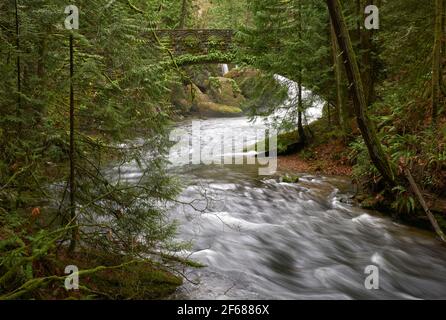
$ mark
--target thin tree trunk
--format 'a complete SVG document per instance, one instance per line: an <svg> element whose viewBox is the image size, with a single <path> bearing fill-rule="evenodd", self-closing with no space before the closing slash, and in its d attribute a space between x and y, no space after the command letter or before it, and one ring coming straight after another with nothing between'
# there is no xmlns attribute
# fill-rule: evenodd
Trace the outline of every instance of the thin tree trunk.
<svg viewBox="0 0 446 320"><path fill-rule="evenodd" d="M442 0L442 23L441 28L442 32L441 41L442 42L441 49L440 66L441 64L440 75L440 90L443 97L446 97L446 88L444 78L444 72L446 65L446 0Z"/></svg>
<svg viewBox="0 0 446 320"><path fill-rule="evenodd" d="M70 175L69 179L70 193L70 224L76 224L76 216L75 185L75 155L74 122L74 88L73 84L74 72L74 41L73 34L70 34L69 47L70 45L70 108L69 112L70 116L70 148L69 152L70 164ZM68 250L73 253L76 247L77 233L77 228L73 228L72 231L70 245Z"/></svg>
<svg viewBox="0 0 446 320"><path fill-rule="evenodd" d="M21 70L21 56L20 49L21 51L20 42L20 24L19 15L18 0L14 0L15 10L15 25L16 47L16 65L17 87L16 114L16 116L19 120L19 124L16 131L17 135L20 135L22 131L21 115L22 111L22 102L21 95L22 91ZM15 209L19 208L20 204L20 200L22 191L22 184L19 184L17 191L17 195L15 203Z"/></svg>
<svg viewBox="0 0 446 320"><path fill-rule="evenodd" d="M443 43L442 50L442 55L443 63L446 56L446 0L441 0L443 1L442 4L443 9L442 12L442 45Z"/></svg>
<svg viewBox="0 0 446 320"><path fill-rule="evenodd" d="M340 125L344 132L348 133L348 128L351 126L347 126L347 119L345 95L345 90L342 83L343 78L342 75L342 63L341 56L337 42L336 35L333 26L330 19L331 41L332 45L333 65L336 87L336 93L335 114L335 124Z"/></svg>
<svg viewBox="0 0 446 320"><path fill-rule="evenodd" d="M302 84L303 78L303 72L301 63L299 61L299 65L298 94L298 131L300 143L301 145L305 145L306 141L305 131L303 127L303 114L304 110L303 103L303 88ZM298 21L299 26L298 31L298 40L301 44L302 38L302 28L303 30L302 21L302 0L299 0L298 15L299 23Z"/></svg>
<svg viewBox="0 0 446 320"><path fill-rule="evenodd" d="M361 132L368 150L371 160L382 176L385 182L391 185L395 185L395 176L389 160L388 159L377 136L376 130L374 125L368 116L366 100L362 81L356 57L339 0L326 0L329 11L337 38L339 46L342 52L348 80L350 84L350 89L353 100L354 111L358 126Z"/></svg>
<svg viewBox="0 0 446 320"><path fill-rule="evenodd" d="M332 127L331 112L330 102L327 102L326 104L328 119L328 124L330 128Z"/></svg>
<svg viewBox="0 0 446 320"><path fill-rule="evenodd" d="M306 136L305 131L303 125L303 95L302 90L303 90L301 82L302 78L300 75L300 77L298 87L299 92L298 95L298 127L299 141L302 146L306 143Z"/></svg>
<svg viewBox="0 0 446 320"><path fill-rule="evenodd" d="M360 44L361 34L362 34L361 29L361 19L363 15L361 10L362 6L361 0L356 0L356 25L357 39Z"/></svg>
<svg viewBox="0 0 446 320"><path fill-rule="evenodd" d="M375 97L374 84L374 67L372 64L372 60L373 40L372 36L374 31L372 30L363 30L360 33L360 47L362 54L361 53L362 71L362 78L364 83L366 99L367 104L369 105L374 102ZM364 8L369 5L373 5L373 0L366 0ZM361 15L365 20L365 14L363 10Z"/></svg>
<svg viewBox="0 0 446 320"><path fill-rule="evenodd" d="M20 46L20 25L18 7L18 0L15 0L15 11L16 43L16 53L17 57L16 61L17 77L17 106L16 110L17 116L18 118L20 116L21 108L21 92L22 88L21 77L21 67Z"/></svg>
<svg viewBox="0 0 446 320"><path fill-rule="evenodd" d="M21 76L21 68L20 45L20 26L18 4L18 0L15 0L14 4L15 6L15 19L16 53L16 65L17 87L16 113L16 117L21 120L21 116L20 118L22 108L21 105L21 93L22 89ZM20 201L22 189L22 184L19 184L17 191L17 195L15 203L16 210L20 205ZM18 136L22 132L21 127L21 123L20 121L16 132Z"/></svg>
<svg viewBox="0 0 446 320"><path fill-rule="evenodd" d="M179 29L183 29L185 28L188 11L188 7L187 9L188 4L188 0L182 0L182 4L180 16Z"/></svg>
<svg viewBox="0 0 446 320"><path fill-rule="evenodd" d="M433 54L432 77L432 124L434 127L436 126L440 101L440 88L441 66L442 37L443 33L442 29L443 9L443 0L436 0L435 17L434 43Z"/></svg>
<svg viewBox="0 0 446 320"><path fill-rule="evenodd" d="M46 33L41 37L39 45L39 57L37 65L37 74L40 79L44 78L45 74L45 64L47 53L47 38Z"/></svg>

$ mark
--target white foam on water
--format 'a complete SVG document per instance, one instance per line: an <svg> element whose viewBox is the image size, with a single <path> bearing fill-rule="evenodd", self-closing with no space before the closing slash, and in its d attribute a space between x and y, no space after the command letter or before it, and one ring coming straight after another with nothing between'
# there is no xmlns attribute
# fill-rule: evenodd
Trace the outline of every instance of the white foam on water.
<svg viewBox="0 0 446 320"><path fill-rule="evenodd" d="M373 263L381 267L383 267L385 265L385 261L383 257L377 252L376 252L372 255L371 259L372 263Z"/></svg>
<svg viewBox="0 0 446 320"><path fill-rule="evenodd" d="M380 219L372 216L366 213L364 213L359 216L351 219L353 222L358 223L368 223L374 225L378 225L378 224L380 221Z"/></svg>

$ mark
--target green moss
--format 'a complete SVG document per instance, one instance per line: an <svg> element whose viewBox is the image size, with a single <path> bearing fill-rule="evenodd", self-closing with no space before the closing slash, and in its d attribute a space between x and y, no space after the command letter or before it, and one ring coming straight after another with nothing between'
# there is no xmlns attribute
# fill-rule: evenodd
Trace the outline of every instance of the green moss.
<svg viewBox="0 0 446 320"><path fill-rule="evenodd" d="M209 80L209 87L213 89L220 90L222 87L221 83L218 77L210 77Z"/></svg>
<svg viewBox="0 0 446 320"><path fill-rule="evenodd" d="M182 285L182 279L165 270L156 268L155 266L148 263L139 263L134 265L130 265L122 269L116 270L105 270L93 275L90 279L91 283L91 288L96 292L101 292L103 297L114 299L157 299L164 298L172 294L178 286Z"/></svg>
<svg viewBox="0 0 446 320"><path fill-rule="evenodd" d="M300 178L300 177L296 175L287 174L282 177L282 182L289 183L298 183Z"/></svg>
<svg viewBox="0 0 446 320"><path fill-rule="evenodd" d="M234 94L241 94L242 92L236 81L232 79L230 79L230 81Z"/></svg>
<svg viewBox="0 0 446 320"><path fill-rule="evenodd" d="M24 232L22 226L25 220L16 213L8 213L0 211L0 250L5 259L0 267L0 296L7 297L18 293L17 298L24 299L140 299L161 299L170 296L183 282L182 278L171 272L178 266L188 265L194 267L198 265L192 261L180 259L176 261L171 259L168 264L148 259L135 260L135 258L98 250L90 247L84 247L72 255L67 255L63 250L57 250L55 233L41 230L37 233L30 233L29 229ZM80 269L79 290L67 291L64 286L64 270L67 265L75 265ZM34 249L31 253L24 250L27 246ZM167 270L167 264L173 268ZM20 286L25 289L19 291Z"/></svg>
<svg viewBox="0 0 446 320"><path fill-rule="evenodd" d="M212 49L217 49L225 45L225 40L219 37L215 36L210 36L208 39L208 46Z"/></svg>
<svg viewBox="0 0 446 320"><path fill-rule="evenodd" d="M198 104L198 108L201 114L202 113L203 114L215 116L230 117L238 116L242 114L242 110L240 108L236 107L219 104L211 102L204 102Z"/></svg>
<svg viewBox="0 0 446 320"><path fill-rule="evenodd" d="M191 48L195 48L199 45L199 41L196 37L191 35L192 36L188 36L184 39L184 43L186 47Z"/></svg>
<svg viewBox="0 0 446 320"><path fill-rule="evenodd" d="M327 125L325 119L320 119L313 122L308 126L310 131L312 132L311 145L314 147L331 140L338 139L342 136L342 132L336 129L331 131L327 131ZM277 137L277 147L278 155L286 155L293 151L290 147L295 144L299 142L299 136L297 130L279 134ZM251 151L256 150L259 152L265 152L264 148L260 147L263 143L265 145L265 149L268 150L269 149L268 138L266 141L262 141L253 146L249 146L245 151ZM305 152L304 157L310 160L313 158L312 151L307 149L302 152ZM258 150L259 146L261 150Z"/></svg>
<svg viewBox="0 0 446 320"><path fill-rule="evenodd" d="M443 231L444 232L446 233L446 216L445 218L444 214L434 214L437 220L440 227Z"/></svg>
<svg viewBox="0 0 446 320"><path fill-rule="evenodd" d="M242 111L240 108L229 106L223 105L219 105L213 110L224 114L237 114L237 115L242 113Z"/></svg>
<svg viewBox="0 0 446 320"><path fill-rule="evenodd" d="M125 264L119 268L111 268L103 270L80 277L80 292L67 293L78 299L84 299L88 298L99 299L142 299L146 300L151 299L161 299L166 298L175 292L176 289L183 284L183 279L164 266L168 264L172 265L177 264L185 265L184 261L174 261L170 259L169 263L154 261L149 259L128 263L132 259L120 255L112 254L104 254L100 252L92 251L88 253L80 253L76 256L71 258L67 257L60 257L53 262L60 266L56 269L62 270L67 265L73 264L78 266L81 271L86 270L100 266L113 266ZM64 290L61 294L67 294Z"/></svg>
<svg viewBox="0 0 446 320"><path fill-rule="evenodd" d="M277 151L279 155L287 154L289 146L298 142L299 140L297 131L287 132L288 133L279 134L277 137ZM269 139L267 139L254 144L256 145L248 146L245 150L245 152L256 151L260 153L264 152L269 149Z"/></svg>
<svg viewBox="0 0 446 320"><path fill-rule="evenodd" d="M203 268L207 266L193 260L181 258L181 257L164 254L161 254L161 256L164 260L169 261L173 261L181 263L181 264L189 266L193 268Z"/></svg>
<svg viewBox="0 0 446 320"><path fill-rule="evenodd" d="M175 64L178 66L182 66L198 64L215 63L229 63L235 60L235 55L232 53L213 52L206 55L192 55L188 54L175 59Z"/></svg>

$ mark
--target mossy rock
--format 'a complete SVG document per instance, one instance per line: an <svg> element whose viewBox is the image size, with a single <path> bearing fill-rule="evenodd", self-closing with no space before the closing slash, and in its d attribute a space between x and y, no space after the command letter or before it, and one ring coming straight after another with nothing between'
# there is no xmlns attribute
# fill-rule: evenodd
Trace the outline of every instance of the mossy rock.
<svg viewBox="0 0 446 320"><path fill-rule="evenodd" d="M233 69L227 73L224 77L235 81L240 89L242 94L245 98L249 99L253 98L253 93L256 79L259 79L261 75L259 71L255 69L249 68L245 68L243 69Z"/></svg>
<svg viewBox="0 0 446 320"><path fill-rule="evenodd" d="M175 106L183 113L189 113L191 110L192 105L186 100L188 99L178 99L177 101L176 99Z"/></svg>
<svg viewBox="0 0 446 320"><path fill-rule="evenodd" d="M171 91L171 100L172 104L176 107L177 110L183 113L187 113L191 112L192 104L190 100L186 91L186 87L183 87L185 86L178 84L176 84L172 86Z"/></svg>
<svg viewBox="0 0 446 320"><path fill-rule="evenodd" d="M209 97L215 102L221 104L237 107L239 107L245 102L245 98L241 93L241 91L236 82L232 79L224 77L209 77L208 93Z"/></svg>
<svg viewBox="0 0 446 320"><path fill-rule="evenodd" d="M182 285L183 282L181 278L161 269L156 268L149 264L145 263L137 263L139 264L130 265L122 269L112 270L105 270L91 276L92 285L96 291L104 293L106 297L114 299L157 299L164 298L174 293L178 286Z"/></svg>
<svg viewBox="0 0 446 320"><path fill-rule="evenodd" d="M196 86L200 88L205 93L208 89L208 83L209 78L214 77L218 77L221 71L218 65L199 65L197 66L193 66L185 67L185 70L188 76Z"/></svg>
<svg viewBox="0 0 446 320"><path fill-rule="evenodd" d="M188 113L192 111L198 111L198 105L207 102L211 102L211 99L207 95L203 93L197 85L193 84L192 85L182 86L175 86L172 90L171 96L171 100L174 106L180 111L184 113Z"/></svg>
<svg viewBox="0 0 446 320"><path fill-rule="evenodd" d="M115 266L123 264L125 266L118 268L110 268L93 273L84 275L80 277L80 283L83 287L80 288L77 298L84 299L86 294L89 298L100 299L135 299L139 300L160 299L166 298L173 294L179 286L183 285L183 279L158 263L148 259L130 263L126 257L112 254L106 255L99 254L94 248L91 252L82 254L75 257L67 257L67 259L58 260L63 271L64 265L71 264L77 265L80 270L86 270L94 268L98 266ZM125 265L126 261L130 264ZM72 298L76 298L75 294Z"/></svg>
<svg viewBox="0 0 446 320"><path fill-rule="evenodd" d="M212 102L201 102L197 105L199 113L202 115L218 117L236 117L242 115L242 111L241 109L237 107L220 104Z"/></svg>
<svg viewBox="0 0 446 320"><path fill-rule="evenodd" d="M281 181L285 183L298 183L300 179L300 177L296 175L287 174L281 177Z"/></svg>
<svg viewBox="0 0 446 320"><path fill-rule="evenodd" d="M173 105L182 113L186 113L197 112L204 116L227 117L234 117L242 115L243 111L241 107L245 100L236 82L233 80L222 77L210 77L203 85L207 90L202 89L194 83L184 86L176 84L171 90L171 100Z"/></svg>
<svg viewBox="0 0 446 320"><path fill-rule="evenodd" d="M287 155L292 153L296 151L296 146L299 142L299 137L297 131L291 131L293 132L282 133L277 136L277 151L278 155ZM269 139L259 142L254 145L248 146L245 150L245 152L253 151L257 151L258 153L262 153L269 149Z"/></svg>

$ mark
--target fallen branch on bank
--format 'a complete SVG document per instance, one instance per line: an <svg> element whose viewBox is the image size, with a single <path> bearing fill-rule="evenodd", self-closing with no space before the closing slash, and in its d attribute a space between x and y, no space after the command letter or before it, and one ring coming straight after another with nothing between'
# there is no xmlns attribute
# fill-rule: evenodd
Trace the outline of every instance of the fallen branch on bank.
<svg viewBox="0 0 446 320"><path fill-rule="evenodd" d="M446 237L440 227L435 217L432 213L427 205L421 192L419 188L409 170L409 169L405 168L404 171L406 177L409 182L411 187L417 198L419 202L423 208L433 227L435 231L442 241L446 243Z"/></svg>
<svg viewBox="0 0 446 320"><path fill-rule="evenodd" d="M45 287L50 283L54 281L65 281L67 275L61 276L53 275L53 276L34 278L28 281L12 292L4 294L0 296L0 300L15 300L21 298L23 295L39 288ZM110 270L122 268L126 266L140 262L139 260L134 260L115 266L109 266L111 267L103 266L99 266L92 269L80 271L78 273L78 277L91 274L96 273L100 271L106 270Z"/></svg>

